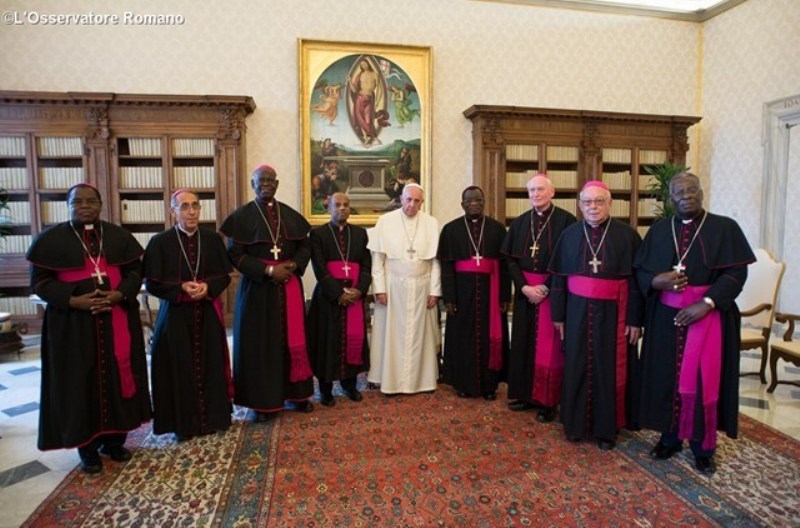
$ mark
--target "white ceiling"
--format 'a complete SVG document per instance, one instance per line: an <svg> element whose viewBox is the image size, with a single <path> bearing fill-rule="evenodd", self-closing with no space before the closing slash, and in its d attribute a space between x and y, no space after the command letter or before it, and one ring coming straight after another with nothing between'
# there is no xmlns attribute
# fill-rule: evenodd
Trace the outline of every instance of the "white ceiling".
<svg viewBox="0 0 800 528"><path fill-rule="evenodd" d="M747 0L483 0L491 1L534 5L550 7L628 14L693 21L704 21L724 11L742 3Z"/></svg>

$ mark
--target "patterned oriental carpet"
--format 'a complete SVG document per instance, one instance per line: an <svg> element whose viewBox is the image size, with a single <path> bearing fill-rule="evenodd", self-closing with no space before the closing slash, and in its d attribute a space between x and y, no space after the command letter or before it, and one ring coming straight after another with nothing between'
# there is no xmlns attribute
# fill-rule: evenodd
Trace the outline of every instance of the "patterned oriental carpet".
<svg viewBox="0 0 800 528"><path fill-rule="evenodd" d="M135 457L125 465L105 460L105 472L93 477L74 470L22 526L31 527L157 526L161 527L438 526L490 527L509 526L800 526L800 443L742 415L739 441L720 437L716 474L709 478L696 473L688 448L668 461L652 461L647 453L658 435L651 432L622 433L616 449L605 453L589 442L573 444L565 440L559 423L537 424L532 413L510 413L502 390L496 402L458 399L450 388L442 385L436 393L388 398L369 390L360 404L339 397L333 409L317 406L313 414L286 412L267 423L250 423L241 409L231 430L176 445L172 435L153 436L148 425L128 436Z"/></svg>

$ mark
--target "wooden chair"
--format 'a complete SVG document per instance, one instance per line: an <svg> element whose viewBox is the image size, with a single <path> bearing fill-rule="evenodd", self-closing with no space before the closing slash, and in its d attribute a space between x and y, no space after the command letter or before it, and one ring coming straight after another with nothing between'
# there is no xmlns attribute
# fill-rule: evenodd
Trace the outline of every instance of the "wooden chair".
<svg viewBox="0 0 800 528"><path fill-rule="evenodd" d="M736 301L741 310L742 324L740 350L761 349L761 362L759 371L743 372L740 376L759 375L762 385L767 383L765 371L769 352L769 344L779 288L785 269L785 263L775 261L766 250L760 248L755 251L757 259L748 269L748 277L744 287Z"/></svg>
<svg viewBox="0 0 800 528"><path fill-rule="evenodd" d="M788 327L783 337L783 341L773 342L771 347L770 358L771 383L767 390L768 393L772 393L778 384L787 384L800 386L800 382L796 381L779 381L777 375L777 363L780 358L799 367L800 367L800 341L792 341L796 321L800 321L800 315L778 313L775 318L779 322L784 323L788 323Z"/></svg>

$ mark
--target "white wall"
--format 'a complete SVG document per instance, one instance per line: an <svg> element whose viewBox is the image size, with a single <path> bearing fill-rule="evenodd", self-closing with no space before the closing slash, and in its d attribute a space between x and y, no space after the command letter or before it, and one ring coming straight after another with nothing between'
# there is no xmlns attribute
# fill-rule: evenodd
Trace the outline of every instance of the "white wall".
<svg viewBox="0 0 800 528"><path fill-rule="evenodd" d="M455 192L472 182L470 123L461 113L473 103L694 115L698 109L699 24L466 0L409 0L398 2L352 0L252 1L201 2L189 0L83 1L3 0L3 11L54 13L175 13L186 17L183 26L0 26L0 86L5 89L109 91L139 93L237 94L254 96L259 109L248 120L248 166L267 161L277 167L282 177L279 198L295 206L301 203L297 55L297 38L432 46L434 71L433 103L432 210L442 223L462 213Z"/></svg>
<svg viewBox="0 0 800 528"><path fill-rule="evenodd" d="M711 210L737 218L753 247L759 246L759 238L763 165L762 130L764 104L782 98L800 94L800 3L796 0L750 0L706 22L703 31L703 77L700 174L711 176ZM779 306L781 310L800 313L800 236L800 215L788 215L785 219L775 217L774 222L786 222L785 256L787 268ZM800 141L796 132L792 133L795 155L789 178L788 210L793 212L798 196L798 180L797 145Z"/></svg>

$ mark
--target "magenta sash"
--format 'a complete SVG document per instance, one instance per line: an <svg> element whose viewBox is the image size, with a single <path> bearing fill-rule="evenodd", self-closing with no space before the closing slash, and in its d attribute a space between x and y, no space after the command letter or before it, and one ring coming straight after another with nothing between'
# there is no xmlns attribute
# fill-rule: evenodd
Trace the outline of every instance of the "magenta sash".
<svg viewBox="0 0 800 528"><path fill-rule="evenodd" d="M552 322L550 296L543 299L538 305L538 318L535 356L534 379L532 395L532 400L548 407L553 407L559 403L564 367L564 357L561 347L561 338ZM530 286L536 286L544 284L549 275L523 271L523 275Z"/></svg>
<svg viewBox="0 0 800 528"><path fill-rule="evenodd" d="M290 356L290 382L298 382L308 379L313 375L309 364L305 334L305 311L301 285L297 276L293 273L288 282L278 285L284 287L285 308L287 316L286 330L287 334L287 344ZM262 259L268 266L280 264L285 261L279 261Z"/></svg>
<svg viewBox="0 0 800 528"><path fill-rule="evenodd" d="M364 324L364 311L363 298L359 298L357 302L347 307L346 312L346 320L347 320L345 332L346 341L345 354L346 363L350 365L363 365L362 352L365 337ZM347 261L329 261L326 268L333 278L343 280L351 280L351 286L355 285L360 272L360 267L359 263ZM353 275L347 275L343 268L346 264L349 268L348 272Z"/></svg>
<svg viewBox="0 0 800 528"><path fill-rule="evenodd" d="M708 315L690 325L687 330L683 359L679 379L679 392L681 399L681 408L678 434L681 439L693 439L694 413L698 389L698 379L702 378L704 422L705 429L701 447L705 450L713 450L716 446L717 414L717 404L720 386L722 353L722 329L720 313L713 309ZM700 301L710 286L687 286L683 294L664 290L660 295L660 300L664 305L678 309L682 309Z"/></svg>
<svg viewBox="0 0 800 528"><path fill-rule="evenodd" d="M114 353L117 364L120 379L122 396L127 399L133 397L136 393L136 386L131 367L130 352L131 337L129 331L126 311L118 304L111 308L111 318L112 324ZM94 266L87 257L84 269L61 270L57 272L57 280L64 282L72 283L93 278ZM108 265L105 258L101 256L98 262L98 267L100 271L106 274L112 289L116 289L121 281L121 274L118 266Z"/></svg>
<svg viewBox="0 0 800 528"><path fill-rule="evenodd" d="M626 422L625 402L626 398L627 358L627 341L625 333L625 326L628 298L628 281L624 279L605 279L595 278L579 275L570 275L567 281L568 291L573 294L592 299L617 301L616 342L616 360L615 364L616 382L616 427L623 427Z"/></svg>
<svg viewBox="0 0 800 528"><path fill-rule="evenodd" d="M476 273L489 274L489 288L490 292L489 307L489 370L500 371L503 365L502 348L502 317L499 298L500 292L499 263L498 259L486 258L480 259L487 264L478 264L476 259L459 260L455 262L455 272L460 273Z"/></svg>

